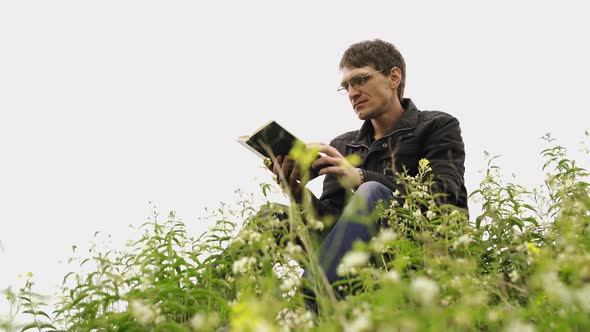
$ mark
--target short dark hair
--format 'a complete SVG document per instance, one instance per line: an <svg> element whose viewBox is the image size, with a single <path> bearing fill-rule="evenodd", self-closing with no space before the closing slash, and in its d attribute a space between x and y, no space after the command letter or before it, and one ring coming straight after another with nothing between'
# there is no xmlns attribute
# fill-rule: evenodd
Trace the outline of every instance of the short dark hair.
<svg viewBox="0 0 590 332"><path fill-rule="evenodd" d="M387 76L390 73L384 71L397 67L400 69L402 76L400 84L398 88L398 99L402 101L405 85L406 68L404 58L396 47L391 43L378 39L373 40L367 40L353 44L344 52L339 67L341 71L345 67L350 67L357 68L370 65L374 66L376 70L384 70L383 74Z"/></svg>

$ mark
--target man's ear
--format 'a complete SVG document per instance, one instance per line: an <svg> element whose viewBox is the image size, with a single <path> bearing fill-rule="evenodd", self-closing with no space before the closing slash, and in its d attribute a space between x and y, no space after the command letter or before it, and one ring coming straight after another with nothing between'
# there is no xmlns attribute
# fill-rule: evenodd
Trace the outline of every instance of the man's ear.
<svg viewBox="0 0 590 332"><path fill-rule="evenodd" d="M389 85L393 88L397 88L400 84L402 79L402 75L401 70L397 67L393 67L390 72L389 78L391 79L391 85Z"/></svg>

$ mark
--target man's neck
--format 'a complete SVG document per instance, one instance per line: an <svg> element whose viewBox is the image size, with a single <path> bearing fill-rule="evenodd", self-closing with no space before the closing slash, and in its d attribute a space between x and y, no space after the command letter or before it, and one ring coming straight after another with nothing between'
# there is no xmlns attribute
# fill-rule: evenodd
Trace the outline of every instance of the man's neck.
<svg viewBox="0 0 590 332"><path fill-rule="evenodd" d="M389 111L385 112L377 117L371 120L373 126L374 132L374 136L375 140L380 139L395 128L403 114L404 110L399 100L396 98L394 103Z"/></svg>

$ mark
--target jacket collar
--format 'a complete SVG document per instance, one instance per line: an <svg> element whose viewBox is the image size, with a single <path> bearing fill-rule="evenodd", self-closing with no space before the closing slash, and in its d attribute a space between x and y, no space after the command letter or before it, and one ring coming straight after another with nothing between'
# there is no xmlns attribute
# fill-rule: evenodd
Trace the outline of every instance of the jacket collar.
<svg viewBox="0 0 590 332"><path fill-rule="evenodd" d="M383 137L389 136L396 131L402 129L408 129L413 128L417 125L418 115L419 111L410 98L404 98L401 103L403 108L404 108L404 112L397 125L393 129ZM370 120L365 120L363 124L354 139L350 144L360 144L368 146L370 145L370 137L373 135L374 131L372 124Z"/></svg>

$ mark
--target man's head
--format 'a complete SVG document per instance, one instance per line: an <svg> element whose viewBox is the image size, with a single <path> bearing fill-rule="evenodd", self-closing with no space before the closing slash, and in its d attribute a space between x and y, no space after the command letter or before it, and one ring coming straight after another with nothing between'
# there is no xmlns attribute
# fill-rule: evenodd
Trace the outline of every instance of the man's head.
<svg viewBox="0 0 590 332"><path fill-rule="evenodd" d="M341 70L345 68L359 68L367 66L371 66L382 75L389 76L391 69L397 67L401 73L401 80L397 88L397 97L401 101L404 93L406 70L405 62L401 54L393 44L377 39L369 41L364 41L353 44L344 52L339 66Z"/></svg>

